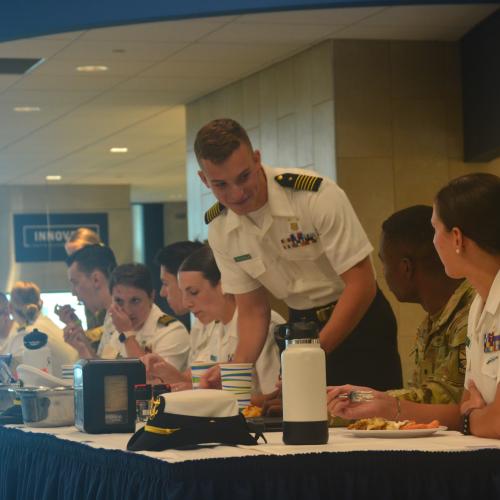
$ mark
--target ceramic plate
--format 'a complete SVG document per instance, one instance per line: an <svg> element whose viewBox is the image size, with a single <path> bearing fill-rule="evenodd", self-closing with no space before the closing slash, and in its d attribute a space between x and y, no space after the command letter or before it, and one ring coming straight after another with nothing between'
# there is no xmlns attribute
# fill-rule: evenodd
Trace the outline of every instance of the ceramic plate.
<svg viewBox="0 0 500 500"><path fill-rule="evenodd" d="M429 436L439 431L447 430L447 427L441 426L437 428L427 429L399 430L350 430L349 432L353 435L357 437L384 438L403 438L424 437Z"/></svg>

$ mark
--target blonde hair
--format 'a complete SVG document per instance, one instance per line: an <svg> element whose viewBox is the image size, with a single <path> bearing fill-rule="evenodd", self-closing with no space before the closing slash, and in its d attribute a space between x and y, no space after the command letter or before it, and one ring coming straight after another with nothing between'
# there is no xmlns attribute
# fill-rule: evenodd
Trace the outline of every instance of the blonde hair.
<svg viewBox="0 0 500 500"><path fill-rule="evenodd" d="M40 289L34 282L18 281L13 286L10 299L13 313L21 324L21 326L33 324L39 315L42 305L40 297Z"/></svg>
<svg viewBox="0 0 500 500"><path fill-rule="evenodd" d="M100 244L101 240L98 234L94 231L89 228L85 227L80 227L73 232L67 242L73 243L77 242L82 244L82 246L96 244Z"/></svg>

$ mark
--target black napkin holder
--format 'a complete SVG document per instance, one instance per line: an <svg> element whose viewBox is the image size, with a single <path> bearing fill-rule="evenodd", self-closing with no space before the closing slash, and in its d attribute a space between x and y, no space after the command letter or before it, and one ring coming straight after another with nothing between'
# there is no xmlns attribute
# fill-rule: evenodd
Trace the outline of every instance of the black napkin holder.
<svg viewBox="0 0 500 500"><path fill-rule="evenodd" d="M131 433L135 431L136 414L134 388L135 384L144 384L146 378L144 365L140 360L131 358L114 360L92 359L79 360L74 367L75 422L75 426L82 432L91 433Z"/></svg>

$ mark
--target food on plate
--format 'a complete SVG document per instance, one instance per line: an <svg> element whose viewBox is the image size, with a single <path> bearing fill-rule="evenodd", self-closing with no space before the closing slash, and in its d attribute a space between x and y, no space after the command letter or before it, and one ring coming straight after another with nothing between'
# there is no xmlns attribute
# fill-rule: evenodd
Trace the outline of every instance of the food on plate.
<svg viewBox="0 0 500 500"><path fill-rule="evenodd" d="M358 420L348 426L348 430L404 430L427 429L439 428L440 424L438 420L434 420L429 423L418 423L411 420L397 421L393 421L378 417L368 418Z"/></svg>
<svg viewBox="0 0 500 500"><path fill-rule="evenodd" d="M246 406L242 411L243 416L246 418L258 417L262 416L262 408L257 406L251 405Z"/></svg>
<svg viewBox="0 0 500 500"><path fill-rule="evenodd" d="M423 423L417 423L413 421L411 421L400 428L400 430L405 430L426 429L431 429L438 428L440 427L440 423L438 420L434 420L427 424Z"/></svg>

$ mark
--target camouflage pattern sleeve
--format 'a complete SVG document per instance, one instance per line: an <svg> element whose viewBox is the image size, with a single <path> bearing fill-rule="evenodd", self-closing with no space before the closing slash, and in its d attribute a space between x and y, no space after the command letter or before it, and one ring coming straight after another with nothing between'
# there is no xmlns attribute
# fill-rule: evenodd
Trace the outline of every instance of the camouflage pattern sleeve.
<svg viewBox="0 0 500 500"><path fill-rule="evenodd" d="M420 381L406 389L398 389L388 392L395 397L421 403L445 404L459 402L463 392L466 365L465 346L467 331L468 312L474 294L467 291L462 298L460 306L453 315L449 315L449 321L441 325L442 330L433 334L429 341L425 359L420 359L418 368L420 375Z"/></svg>

